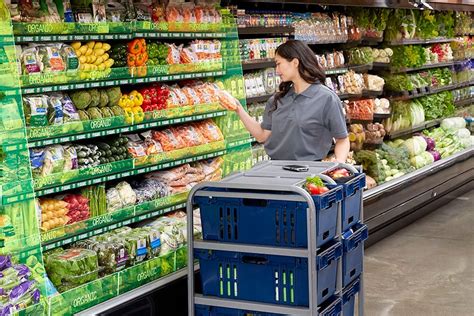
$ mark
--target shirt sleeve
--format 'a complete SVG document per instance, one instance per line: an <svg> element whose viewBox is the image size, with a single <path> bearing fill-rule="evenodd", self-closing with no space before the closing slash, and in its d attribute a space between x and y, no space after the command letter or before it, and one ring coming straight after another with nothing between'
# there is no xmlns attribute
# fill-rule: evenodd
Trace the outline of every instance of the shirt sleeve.
<svg viewBox="0 0 474 316"><path fill-rule="evenodd" d="M272 113L270 113L271 109L273 108L274 96L272 96L267 102L265 108L265 110L263 116L263 121L261 124L262 129L267 130L271 130L272 128Z"/></svg>
<svg viewBox="0 0 474 316"><path fill-rule="evenodd" d="M325 124L329 130L333 138L338 139L346 138L348 135L346 121L341 101L338 96L332 96L328 101L325 106L325 110L326 116Z"/></svg>

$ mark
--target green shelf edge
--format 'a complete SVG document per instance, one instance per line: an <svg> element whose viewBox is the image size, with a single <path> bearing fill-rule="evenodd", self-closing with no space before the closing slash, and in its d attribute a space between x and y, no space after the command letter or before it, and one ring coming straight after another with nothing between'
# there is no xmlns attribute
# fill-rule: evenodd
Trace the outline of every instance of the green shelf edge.
<svg viewBox="0 0 474 316"><path fill-rule="evenodd" d="M40 189L36 190L36 196L42 196L61 192L82 187L96 184L108 181L115 180L126 177L142 174L173 167L179 165L200 160L207 159L219 156L225 154L225 149L205 154L202 154L185 158L172 161L164 163L160 163L155 165L124 171L118 173L110 174L101 177L93 178L69 184L54 186L50 188Z"/></svg>
<svg viewBox="0 0 474 316"><path fill-rule="evenodd" d="M234 35L223 32L168 32L153 31L149 32L135 32L127 34L116 33L92 34L73 34L29 35L18 35L14 36L14 41L17 43L40 42L54 42L58 41L62 42L75 41L106 40L129 40L135 38L158 39L193 39L200 38L198 39L209 38L230 39L234 39L238 38Z"/></svg>
<svg viewBox="0 0 474 316"><path fill-rule="evenodd" d="M69 135L53 137L28 141L28 147L31 148L67 142L94 138L98 137L107 136L123 133L136 131L150 128L167 126L171 125L184 123L213 118L226 115L227 111L214 111L212 112L199 114L188 116L179 117L141 123L133 125L126 125L111 129L100 129L84 133L78 133L73 135Z"/></svg>
<svg viewBox="0 0 474 316"><path fill-rule="evenodd" d="M140 78L130 78L107 80L94 81L77 83L65 84L48 85L36 87L25 87L21 88L22 95L41 93L60 91L66 91L71 90L104 87L108 87L131 84L139 84L171 81L178 80L192 79L210 77L222 76L226 74L226 70L217 70L219 71L200 72L192 73L174 74L158 76L152 76Z"/></svg>

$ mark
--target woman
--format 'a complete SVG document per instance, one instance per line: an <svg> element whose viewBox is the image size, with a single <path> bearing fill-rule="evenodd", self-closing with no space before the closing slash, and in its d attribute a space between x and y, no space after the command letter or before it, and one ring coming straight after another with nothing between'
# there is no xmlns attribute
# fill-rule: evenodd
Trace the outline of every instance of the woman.
<svg viewBox="0 0 474 316"><path fill-rule="evenodd" d="M335 138L335 156L337 161L342 163L346 161L350 148L346 124L341 102L338 96L323 84L325 80L325 73L320 67L313 51L305 44L296 40L291 40L277 47L275 60L277 74L282 78L279 90L267 103L262 125L260 124L245 111L241 105L234 109L250 133L257 141L264 144L267 153L273 160L290 160L313 161L325 159Z"/></svg>

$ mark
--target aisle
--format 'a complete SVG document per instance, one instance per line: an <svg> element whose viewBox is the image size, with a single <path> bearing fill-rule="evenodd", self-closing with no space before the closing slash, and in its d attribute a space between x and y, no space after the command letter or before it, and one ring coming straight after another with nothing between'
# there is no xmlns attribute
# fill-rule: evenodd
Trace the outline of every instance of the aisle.
<svg viewBox="0 0 474 316"><path fill-rule="evenodd" d="M474 283L474 191L470 191L404 229L381 241L366 250L365 264L366 316L409 316L474 315L474 305L472 298Z"/></svg>

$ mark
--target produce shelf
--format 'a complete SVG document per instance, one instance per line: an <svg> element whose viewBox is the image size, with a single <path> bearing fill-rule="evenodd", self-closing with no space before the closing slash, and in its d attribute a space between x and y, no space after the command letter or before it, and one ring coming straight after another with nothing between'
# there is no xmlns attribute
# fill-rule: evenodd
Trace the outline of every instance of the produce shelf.
<svg viewBox="0 0 474 316"><path fill-rule="evenodd" d="M389 139L395 139L404 136L410 135L414 133L422 131L426 129L438 126L441 122L443 120L439 119L434 119L436 120L427 121L423 123L408 129L401 130L393 132L389 132L386 137Z"/></svg>
<svg viewBox="0 0 474 316"><path fill-rule="evenodd" d="M226 147L226 148L231 149L229 148L234 148L251 143L254 141L255 141L255 139L251 137L252 138L247 138L235 141L227 142Z"/></svg>
<svg viewBox="0 0 474 316"><path fill-rule="evenodd" d="M36 196L41 196L60 192L91 185L136 175L164 169L200 160L216 157L225 154L225 146L224 142L218 142L214 143L198 146L156 155L150 157L159 163L147 166L141 166L138 162L140 158L110 163L88 168L78 170L74 170L72 177L69 173L55 174L50 176L37 179L35 181Z"/></svg>
<svg viewBox="0 0 474 316"><path fill-rule="evenodd" d="M325 74L328 75L344 74L344 73L348 72L349 68L345 67L340 68L330 69L325 70Z"/></svg>
<svg viewBox="0 0 474 316"><path fill-rule="evenodd" d="M188 192L184 192L179 194L158 199L129 207L65 226L56 228L41 234L42 249L45 251L64 246L80 240L86 239L112 230L121 227L165 214L184 207L187 198Z"/></svg>
<svg viewBox="0 0 474 316"><path fill-rule="evenodd" d="M420 89L419 89L412 91L404 91L402 95L390 97L390 101L401 101L413 99L431 95L446 91L450 91L458 89L469 86L469 83L463 83L461 84L454 84L438 87L427 87Z"/></svg>
<svg viewBox="0 0 474 316"><path fill-rule="evenodd" d="M381 120L386 119L391 117L391 114L390 113L386 114L378 113L374 113L373 117L375 121L376 120Z"/></svg>
<svg viewBox="0 0 474 316"><path fill-rule="evenodd" d="M391 68L390 71L392 73L397 73L412 72L429 69L445 67L449 67L454 65L456 63L453 61L449 61L451 62L446 62L433 64L429 64L418 67L412 68Z"/></svg>
<svg viewBox="0 0 474 316"><path fill-rule="evenodd" d="M418 44L428 44L443 43L447 43L452 42L456 40L455 38L435 38L433 39L407 39L399 41L397 41L387 42L388 45L393 46L407 45Z"/></svg>
<svg viewBox="0 0 474 316"><path fill-rule="evenodd" d="M157 280L162 284L167 284L178 277L172 273L182 269L186 273L185 267L187 262L187 246L182 246L176 250L160 256L147 260L118 272L100 278L64 292L59 295L50 296L46 299L50 309L50 315L72 315L89 308L97 308L97 305L101 303L143 286L147 286L151 282Z"/></svg>
<svg viewBox="0 0 474 316"><path fill-rule="evenodd" d="M73 122L55 126L36 128L27 128L27 134L29 139L28 144L30 148L67 142L94 138L103 136L107 136L146 129L171 125L195 121L223 116L228 112L217 109L222 109L219 104L209 104L207 105L190 106L182 108L175 108L157 111L150 113L150 119L138 124L132 125L126 124L123 119L115 124L116 118L104 118L91 121L77 122Z"/></svg>
<svg viewBox="0 0 474 316"><path fill-rule="evenodd" d="M289 34L294 33L294 27L290 26L278 26L268 27L262 26L258 26L256 27L238 27L238 34L241 35L258 35L279 34Z"/></svg>
<svg viewBox="0 0 474 316"><path fill-rule="evenodd" d="M175 272L148 283L140 287L120 295L114 298L107 300L100 304L96 304L95 306L83 311L76 314L78 316L82 316L97 315L105 312L112 309L117 306L122 304L144 296L148 293L153 291L177 280L183 278L187 276L187 269L183 268ZM200 267L196 263L195 268L195 272Z"/></svg>
<svg viewBox="0 0 474 316"><path fill-rule="evenodd" d="M474 97L469 97L471 98L455 101L454 103L456 107L462 107L468 105L474 104Z"/></svg>
<svg viewBox="0 0 474 316"><path fill-rule="evenodd" d="M276 66L275 61L272 59L262 59L264 60L260 60L246 61L242 62L242 70L254 70L258 69L271 68Z"/></svg>
<svg viewBox="0 0 474 316"><path fill-rule="evenodd" d="M107 87L134 84L140 84L171 81L177 80L192 79L210 77L221 76L227 74L223 69L218 71L187 73L169 75L153 76L138 78L129 78L98 81L89 81L80 83L62 84L48 85L36 87L21 88L22 95L28 94L43 93L47 92L60 91L74 90L92 88Z"/></svg>
<svg viewBox="0 0 474 316"><path fill-rule="evenodd" d="M257 103L264 102L268 101L273 95L274 94L267 94L267 95L252 97L247 98L247 104Z"/></svg>
<svg viewBox="0 0 474 316"><path fill-rule="evenodd" d="M373 65L371 62L370 64L360 65L352 65L348 66L349 70L353 70L354 72L358 72L360 73L369 71L373 69Z"/></svg>

